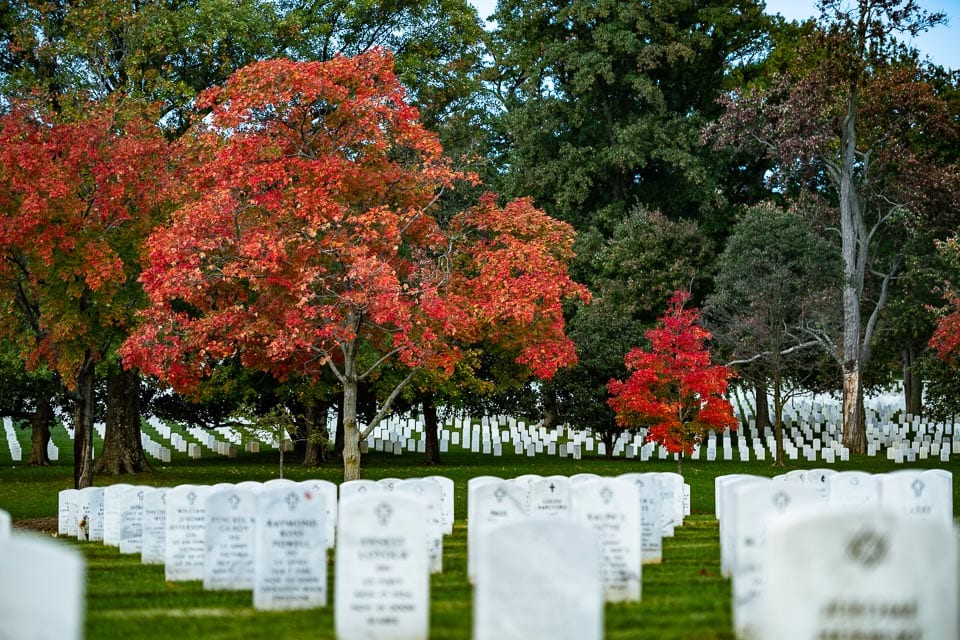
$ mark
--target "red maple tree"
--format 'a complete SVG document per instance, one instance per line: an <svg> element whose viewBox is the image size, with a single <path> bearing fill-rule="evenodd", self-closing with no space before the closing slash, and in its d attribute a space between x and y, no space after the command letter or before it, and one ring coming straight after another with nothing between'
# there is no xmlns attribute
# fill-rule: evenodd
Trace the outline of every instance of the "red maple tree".
<svg viewBox="0 0 960 640"><path fill-rule="evenodd" d="M711 334L698 325L699 309L684 309L691 295L685 291L676 291L670 300L658 327L645 332L652 348L648 351L636 347L625 356L625 364L631 373L626 381L613 380L607 385L612 397L607 401L616 413L618 425L632 428L647 427L646 438L664 446L669 452L680 454L678 468L682 468L682 455L692 453L694 446L701 442L709 430L735 429L737 424L732 407L726 396L731 370L725 366L711 364L709 351L705 345Z"/></svg>
<svg viewBox="0 0 960 640"><path fill-rule="evenodd" d="M0 333L30 367L45 366L57 374L75 404L75 483L78 488L92 483L92 431L95 409L96 366L125 336L141 293L135 277L139 270L139 245L166 205L169 147L161 132L132 101L111 99L79 104L74 114L54 114L29 101L14 100L0 122Z"/></svg>
<svg viewBox="0 0 960 640"><path fill-rule="evenodd" d="M184 391L193 388L225 358L239 357L244 366L269 372L281 380L294 376L315 381L331 370L343 390L344 479L359 477L359 443L390 410L392 402L421 370L448 376L461 360L466 346L485 339L511 344L532 373L546 377L575 358L573 346L563 333L562 298L587 293L567 277L565 262L572 254L573 228L552 219L523 199L501 207L490 196L441 225L438 219L440 193L471 177L451 169L436 137L421 126L415 109L407 104L388 52L378 50L324 62L265 61L240 69L225 85L202 94L197 105L212 112L192 134L196 167L187 180L192 195L167 226L157 229L148 242L148 262L141 278L149 299L142 326L122 347L124 360ZM404 371L363 431L358 427L356 410L359 385L375 378L387 363Z"/></svg>

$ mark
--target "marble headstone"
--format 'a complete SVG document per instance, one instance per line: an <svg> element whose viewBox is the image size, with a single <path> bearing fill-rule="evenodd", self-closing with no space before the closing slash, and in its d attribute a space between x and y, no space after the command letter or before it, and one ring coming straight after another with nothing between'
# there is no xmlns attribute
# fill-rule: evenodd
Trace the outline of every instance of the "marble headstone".
<svg viewBox="0 0 960 640"><path fill-rule="evenodd" d="M141 550L141 564L164 564L165 560L166 520L166 494L169 489L164 487L145 490L143 501L142 531Z"/></svg>
<svg viewBox="0 0 960 640"><path fill-rule="evenodd" d="M573 519L596 531L601 547L601 571L605 601L610 602L641 601L642 556L641 519L639 489L628 481L612 478L603 478L575 484L573 488Z"/></svg>
<svg viewBox="0 0 960 640"><path fill-rule="evenodd" d="M103 541L104 487L87 487L79 490L77 502L77 538L92 541Z"/></svg>
<svg viewBox="0 0 960 640"><path fill-rule="evenodd" d="M424 540L426 536L424 508L420 500L397 493L386 493L351 499L340 504L338 544L336 548L335 603L334 620L337 640L427 640L429 633L430 580L429 573L429 560Z"/></svg>
<svg viewBox="0 0 960 640"><path fill-rule="evenodd" d="M123 507L123 497L128 489L133 487L129 484L121 483L107 486L104 489L103 543L107 546L119 547L120 539L120 525L121 511Z"/></svg>
<svg viewBox="0 0 960 640"><path fill-rule="evenodd" d="M29 534L15 534L0 543L0 640L80 640L83 635L83 616L85 581L85 569L82 555L62 543Z"/></svg>
<svg viewBox="0 0 960 640"><path fill-rule="evenodd" d="M165 579L169 582L178 581L203 580L205 537L205 497L210 487L199 485L181 485L168 490L165 499Z"/></svg>
<svg viewBox="0 0 960 640"><path fill-rule="evenodd" d="M642 560L644 564L658 564L662 562L662 525L663 519L661 513L662 506L661 493L659 486L660 479L653 473L628 473L616 477L632 483L638 488L640 496L642 547Z"/></svg>
<svg viewBox="0 0 960 640"><path fill-rule="evenodd" d="M474 594L473 640L599 640L603 637L604 603L599 540L594 530L572 520L532 516L527 520L497 526L484 533L485 543L477 562L477 584Z"/></svg>
<svg viewBox="0 0 960 640"><path fill-rule="evenodd" d="M253 601L255 609L270 610L308 609L325 606L327 593L327 538L325 497L306 488L295 485L264 490L259 494L255 536Z"/></svg>
<svg viewBox="0 0 960 640"><path fill-rule="evenodd" d="M205 551L203 575L203 589L208 590L248 590L253 588L255 516L257 512L257 495L252 492L233 487L210 491L205 498Z"/></svg>
<svg viewBox="0 0 960 640"><path fill-rule="evenodd" d="M960 637L958 625L958 580L957 535L955 529L940 521L912 518L882 510L861 511L851 509L798 515L769 528L763 564L763 591L758 609L762 612L757 637L790 640L817 638L923 638L927 640L951 640Z"/></svg>
<svg viewBox="0 0 960 640"><path fill-rule="evenodd" d="M76 516L79 491L75 489L66 489L60 491L58 495L58 535L65 536L76 536L78 519Z"/></svg>

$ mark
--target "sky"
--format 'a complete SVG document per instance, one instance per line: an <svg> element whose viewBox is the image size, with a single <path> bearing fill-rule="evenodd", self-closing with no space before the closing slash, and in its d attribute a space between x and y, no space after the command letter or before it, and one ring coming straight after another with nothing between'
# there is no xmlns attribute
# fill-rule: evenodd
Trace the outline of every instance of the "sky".
<svg viewBox="0 0 960 640"><path fill-rule="evenodd" d="M920 50L922 56L928 56L935 63L950 69L960 69L960 0L921 0L920 4L928 11L942 11L948 15L948 24L938 26L923 34L910 44ZM766 0L767 12L773 14L778 13L789 20L800 20L817 16L816 0ZM470 0L477 8L481 19L485 19L495 10L496 0Z"/></svg>

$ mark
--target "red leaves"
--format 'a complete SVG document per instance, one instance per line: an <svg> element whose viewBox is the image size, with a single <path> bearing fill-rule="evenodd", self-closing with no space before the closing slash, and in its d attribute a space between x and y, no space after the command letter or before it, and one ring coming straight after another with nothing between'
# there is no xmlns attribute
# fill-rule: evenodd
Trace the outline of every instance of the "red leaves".
<svg viewBox="0 0 960 640"><path fill-rule="evenodd" d="M682 308L689 299L688 292L677 291L671 299L660 326L645 333L651 344L651 350L633 349L624 359L631 376L625 381L613 380L607 385L612 396L608 402L615 411L619 425L627 427L648 427L647 438L660 443L673 453L691 453L693 448L710 429L737 428L730 403L725 398L730 371L727 367L711 364L709 351L704 347L711 334L698 325L699 310Z"/></svg>
<svg viewBox="0 0 960 640"><path fill-rule="evenodd" d="M445 231L433 215L439 192L468 177L453 171L442 157L438 140L418 123L416 110L406 104L388 53L377 50L359 56L315 64L277 60L257 63L236 72L223 87L206 92L197 103L212 113L192 134L194 164L186 179L190 196L165 227L157 229L148 242L148 261L141 278L150 302L142 327L121 349L124 360L186 389L207 375L217 359L240 353L244 363L284 377L291 372L317 378L327 366L353 367L361 343L377 359L394 357L404 366L451 374L465 346L484 339L505 344L538 375L547 376L574 358L573 345L563 334L562 298L587 294L565 274L574 232L566 225L552 220L525 200L497 208L493 195L455 218Z"/></svg>

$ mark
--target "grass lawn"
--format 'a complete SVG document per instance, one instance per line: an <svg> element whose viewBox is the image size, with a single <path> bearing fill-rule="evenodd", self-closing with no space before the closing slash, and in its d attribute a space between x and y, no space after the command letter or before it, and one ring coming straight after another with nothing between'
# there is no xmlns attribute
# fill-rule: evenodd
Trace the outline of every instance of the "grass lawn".
<svg viewBox="0 0 960 640"><path fill-rule="evenodd" d="M86 640L126 639L261 639L278 640L333 638L333 567L330 555L328 606L317 610L277 613L254 612L251 592L204 592L200 582L165 584L162 566L142 566L138 556L121 556L115 548L68 539L65 543L83 550L87 563ZM606 639L733 638L729 581L720 577L718 529L713 513L715 476L730 473L773 475L795 468L824 467L823 463L807 463L782 469L772 468L768 462L685 462L683 472L692 494L692 514L674 538L664 539L663 564L643 568L643 602L606 606ZM582 460L506 455L500 458L458 451L445 454L443 467L423 467L420 455L372 453L363 458L363 476L372 479L442 474L455 480L457 522L453 534L444 540L443 574L431 577L431 639L471 638L471 588L466 577L466 483L472 476L493 475L508 478L527 473L572 475L583 472L612 475L633 471L676 471L675 462L588 458ZM15 522L56 516L58 491L72 486L72 469L68 443L61 444L61 461L50 468L31 468L10 461L4 446L0 448L0 507L10 513ZM98 486L119 482L164 486L270 479L277 476L278 453L241 454L236 460L209 456L200 460L180 459L137 477L96 477ZM837 470L861 470L876 473L903 468L943 468L954 473L954 500L957 504L960 457L948 463L930 460L899 466L880 457L855 457L849 462L830 466ZM290 463L285 475L293 479L321 478L339 482L343 471L336 463L315 470Z"/></svg>

